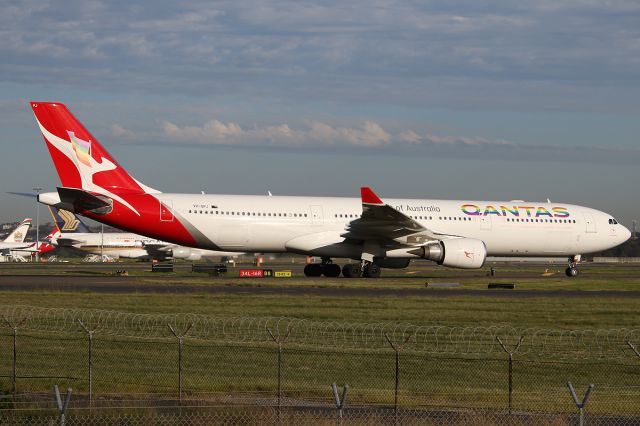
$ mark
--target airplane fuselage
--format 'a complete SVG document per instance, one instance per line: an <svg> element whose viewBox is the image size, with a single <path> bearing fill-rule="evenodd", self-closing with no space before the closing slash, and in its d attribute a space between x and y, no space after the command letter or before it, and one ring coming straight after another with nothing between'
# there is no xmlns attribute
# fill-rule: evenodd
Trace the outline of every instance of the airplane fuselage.
<svg viewBox="0 0 640 426"><path fill-rule="evenodd" d="M568 204L496 201L385 199L386 203L436 233L483 240L490 256L562 256L599 251L613 247L628 239L628 230L619 224L613 224L611 215L591 208ZM304 235L326 233L329 240L332 233L338 242L350 222L360 217L363 207L359 198L262 196L164 194L154 194L165 206L171 206L171 214L164 219L183 221L192 225L211 243L209 248L232 251L284 252L297 250L288 246L289 242Z"/></svg>

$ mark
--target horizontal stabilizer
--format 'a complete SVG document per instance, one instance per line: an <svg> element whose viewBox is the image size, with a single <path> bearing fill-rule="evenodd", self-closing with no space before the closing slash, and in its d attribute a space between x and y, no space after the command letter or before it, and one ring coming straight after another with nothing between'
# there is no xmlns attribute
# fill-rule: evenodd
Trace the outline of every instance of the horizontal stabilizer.
<svg viewBox="0 0 640 426"><path fill-rule="evenodd" d="M112 209L112 200L104 196L97 196L81 189L60 187L57 190L60 197L61 205L57 205L56 207L75 212L88 211L100 215L109 213Z"/></svg>

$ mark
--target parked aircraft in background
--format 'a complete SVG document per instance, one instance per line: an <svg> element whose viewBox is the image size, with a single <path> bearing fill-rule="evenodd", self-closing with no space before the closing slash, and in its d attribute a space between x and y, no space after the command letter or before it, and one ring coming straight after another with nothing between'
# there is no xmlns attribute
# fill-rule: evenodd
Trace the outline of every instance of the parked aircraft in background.
<svg viewBox="0 0 640 426"><path fill-rule="evenodd" d="M11 249L8 254L15 259L22 258L26 259L35 256L37 251L41 255L50 253L57 248L48 242L49 240L56 237L59 232L56 226L51 232L44 240L37 242L30 243L27 247L16 249Z"/></svg>
<svg viewBox="0 0 640 426"><path fill-rule="evenodd" d="M24 242L27 233L32 223L32 219L24 219L16 228L4 241L0 242L0 255L7 257L20 258L18 257L27 258L33 256L38 251L42 254L49 253L55 248L46 242ZM55 236L56 228L50 234L47 238L51 238Z"/></svg>
<svg viewBox="0 0 640 426"><path fill-rule="evenodd" d="M0 244L0 253L3 255L8 255L10 250L15 249L25 248L31 245L33 243L24 241L26 237L27 233L30 228L32 223L32 219L28 218L22 221Z"/></svg>
<svg viewBox="0 0 640 426"><path fill-rule="evenodd" d="M182 259L194 261L216 258L235 257L242 253L232 252L223 252L184 247L136 234L117 232L91 232L78 216L68 211L49 206L50 211L59 232L48 241L53 245L60 247L69 247L85 253L101 255L102 254L116 258L151 259L163 260L172 259Z"/></svg>
<svg viewBox="0 0 640 426"><path fill-rule="evenodd" d="M323 257L322 264L307 265L305 275L338 277L341 273L348 277L379 277L381 268L404 268L413 259L427 259L446 266L461 268L480 268L488 255L528 257L568 256L567 276L576 276L580 253L600 251L619 245L630 237L630 232L609 214L591 208L561 203L542 203L514 201L496 201L393 199L382 200L368 187L361 188L361 198L259 196L162 193L139 182L120 166L62 103L32 102L32 109L63 186L56 191L39 195L39 202L75 212L116 227L179 245L214 250L261 252L288 252ZM332 258L350 258L357 261L341 268L332 262Z"/></svg>

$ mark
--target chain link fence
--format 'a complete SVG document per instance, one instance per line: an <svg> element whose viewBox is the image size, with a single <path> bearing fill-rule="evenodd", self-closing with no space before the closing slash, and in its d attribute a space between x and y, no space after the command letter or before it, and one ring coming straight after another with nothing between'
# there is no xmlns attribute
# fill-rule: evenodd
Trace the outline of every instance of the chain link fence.
<svg viewBox="0 0 640 426"><path fill-rule="evenodd" d="M640 356L636 349L640 330L521 330L506 326L462 328L458 327L421 327L408 324L352 324L280 318L216 318L194 315L137 315L121 312L0 306L0 424L60 424L61 418L68 424L267 424L271 423L334 424L551 424L640 424ZM52 391L55 385L73 389L67 408L59 407ZM589 385L594 387L584 401Z"/></svg>

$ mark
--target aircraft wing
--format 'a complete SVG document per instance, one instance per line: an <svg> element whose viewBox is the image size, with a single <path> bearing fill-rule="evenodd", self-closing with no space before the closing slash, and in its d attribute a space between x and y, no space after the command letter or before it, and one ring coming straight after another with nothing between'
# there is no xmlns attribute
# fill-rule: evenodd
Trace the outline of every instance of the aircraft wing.
<svg viewBox="0 0 640 426"><path fill-rule="evenodd" d="M142 247L149 252L168 252L177 246L175 244L165 243L144 243L143 241Z"/></svg>
<svg viewBox="0 0 640 426"><path fill-rule="evenodd" d="M29 247L35 243L31 242L25 242L27 243L18 244L18 243L10 245L9 244L1 245L0 246L0 253L4 256L10 255L11 251L20 251Z"/></svg>
<svg viewBox="0 0 640 426"><path fill-rule="evenodd" d="M10 253L17 252L24 252L35 253L40 251L34 247L36 246L32 243L30 246L22 248L14 248L10 250Z"/></svg>
<svg viewBox="0 0 640 426"><path fill-rule="evenodd" d="M65 247L72 247L77 245L86 244L86 242L87 241L70 238L60 237L62 238L56 238L55 240L55 244L56 246Z"/></svg>
<svg viewBox="0 0 640 426"><path fill-rule="evenodd" d="M385 203L368 187L361 187L361 193L363 213L361 217L350 222L345 233L340 236L348 239L361 241L370 240L375 240L385 244L393 243L403 245L422 245L426 242L441 239L446 236L429 229L413 219Z"/></svg>

